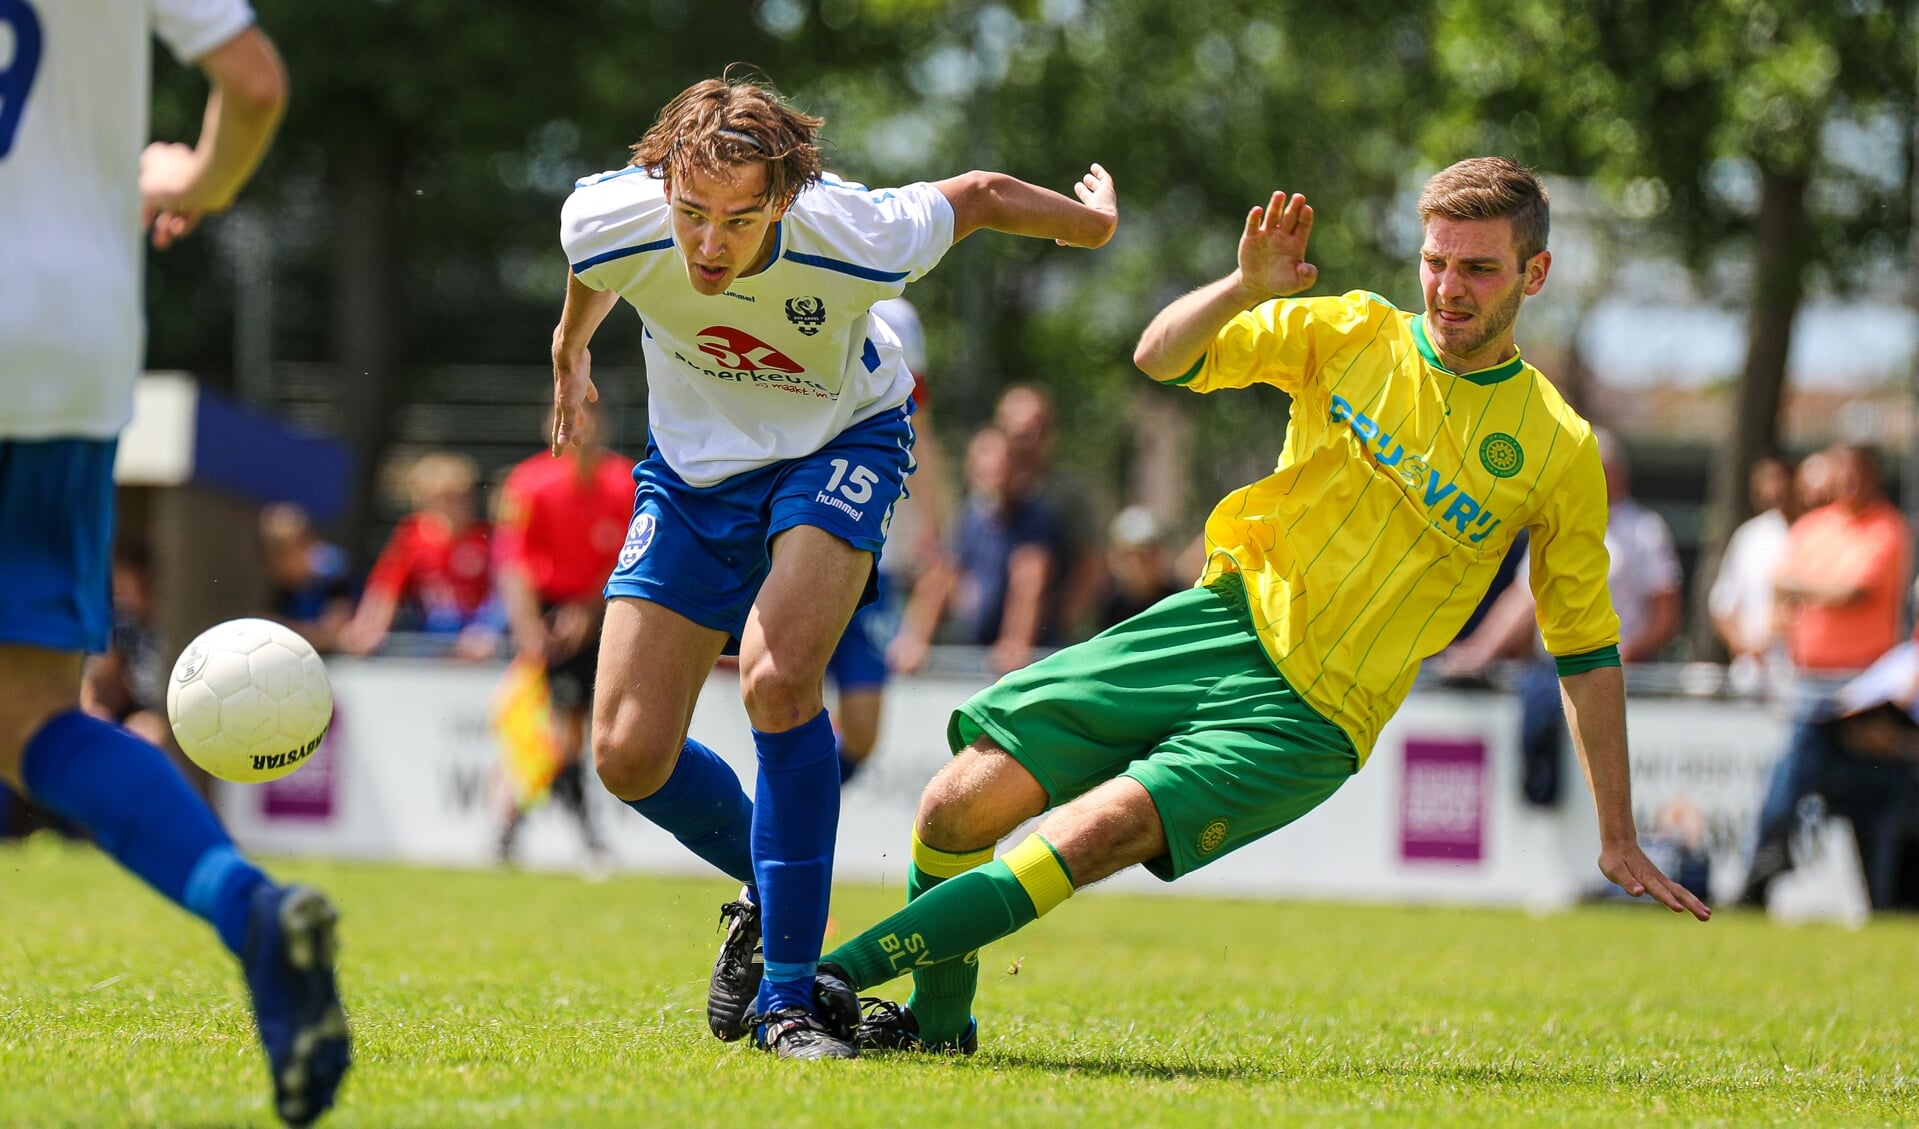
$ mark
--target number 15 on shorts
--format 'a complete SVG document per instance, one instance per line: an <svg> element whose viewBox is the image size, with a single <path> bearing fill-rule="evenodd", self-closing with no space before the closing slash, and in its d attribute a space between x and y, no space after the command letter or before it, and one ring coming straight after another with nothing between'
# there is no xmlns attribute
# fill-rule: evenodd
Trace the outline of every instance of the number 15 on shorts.
<svg viewBox="0 0 1919 1129"><path fill-rule="evenodd" d="M847 500L855 504L863 504L871 499L874 485L879 479L878 473L864 466L854 466L845 458L835 458L830 461L833 473L825 488L826 493L838 492Z"/></svg>

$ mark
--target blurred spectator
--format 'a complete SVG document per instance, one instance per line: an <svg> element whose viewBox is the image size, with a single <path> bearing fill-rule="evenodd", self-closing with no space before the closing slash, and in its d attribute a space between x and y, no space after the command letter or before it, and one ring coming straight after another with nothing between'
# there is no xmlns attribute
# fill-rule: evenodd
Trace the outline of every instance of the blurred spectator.
<svg viewBox="0 0 1919 1129"><path fill-rule="evenodd" d="M1766 684L1766 667L1777 642L1774 587L1791 519L1795 516L1792 469L1785 459L1774 454L1758 459L1749 475L1749 497L1755 516L1740 525L1730 537L1709 595L1709 608L1714 628L1731 656L1731 684L1738 693L1753 694Z"/></svg>
<svg viewBox="0 0 1919 1129"><path fill-rule="evenodd" d="M1101 631L1139 613L1181 589L1172 577L1167 550L1158 519L1145 506L1133 505L1116 514L1109 528L1107 551L1108 586L1098 612L1096 625Z"/></svg>
<svg viewBox="0 0 1919 1129"><path fill-rule="evenodd" d="M339 634L353 614L354 596L346 552L318 536L305 509L294 503L277 503L264 507L259 523L270 587L268 616L299 632L322 654L337 650Z"/></svg>
<svg viewBox="0 0 1919 1129"><path fill-rule="evenodd" d="M406 474L407 491L416 510L400 520L369 575L358 609L339 634L340 649L353 654L368 654L379 648L396 622L407 629L451 637L453 653L468 659L490 657L497 643L497 628L487 619L492 585L488 525L477 516L474 494L479 472L471 459L462 455L441 453L421 456Z"/></svg>
<svg viewBox="0 0 1919 1129"><path fill-rule="evenodd" d="M1051 395L1033 385L1016 384L1004 389L996 405L994 425L1007 437L1013 494L1018 500L1042 507L1052 518L1048 547L1053 564L1043 599L1044 633L1054 644L1068 642L1085 634L1103 586L1105 566L1091 522L1090 492L1070 474L1059 470L1054 463L1057 445L1056 411Z"/></svg>
<svg viewBox="0 0 1919 1129"><path fill-rule="evenodd" d="M87 658L82 685L81 708L90 715L117 724L166 753L203 797L211 791L210 777L182 753L174 741L166 713L166 693L171 664L169 647L157 629L153 581L149 558L142 549L123 545L116 553L111 567L112 623L107 651Z"/></svg>
<svg viewBox="0 0 1919 1129"><path fill-rule="evenodd" d="M877 598L856 610L829 660L826 672L837 693L831 713L838 740L838 755L842 785L852 781L877 746L888 674L886 650L896 635L904 601L922 575L945 555L941 536L947 520L946 460L930 416L927 383L927 355L923 329L916 309L903 297L876 302L871 313L895 332L913 380L914 470L892 517L886 549L877 561Z"/></svg>
<svg viewBox="0 0 1919 1129"><path fill-rule="evenodd" d="M1626 664L1653 661L1672 640L1681 626L1680 566L1668 526L1658 514L1639 505L1630 491L1630 466L1622 446L1609 431L1595 429L1607 488L1608 517L1606 538L1611 598L1620 622L1620 657ZM1475 676L1496 660L1520 652L1533 657L1520 684L1521 714L1522 789L1529 802L1546 807L1558 803L1567 735L1556 669L1537 641L1529 560L1520 562L1519 575L1486 614L1478 629L1445 653L1444 670L1450 676Z"/></svg>
<svg viewBox="0 0 1919 1129"><path fill-rule="evenodd" d="M1837 692L1802 707L1785 754L1772 770L1740 904L1757 909L1766 906L1771 882L1793 866L1791 843L1796 828L1828 812L1844 816L1851 823L1874 910L1896 908L1907 828L1919 793L1919 636L1894 649Z"/></svg>
<svg viewBox="0 0 1919 1129"><path fill-rule="evenodd" d="M999 429L989 427L976 434L968 445L965 461L969 492L951 531L950 560L941 560L921 577L906 606L899 633L887 651L890 666L909 673L923 667L929 646L950 602L953 622L951 633L956 642L991 647L993 668L1004 672L1030 663L1038 646L1053 642L1044 633L1046 588L1054 567L1055 521L1051 512L1035 500L1021 500L1015 493L1008 439Z"/></svg>
<svg viewBox="0 0 1919 1129"><path fill-rule="evenodd" d="M494 536L498 586L516 653L524 660L542 664L546 672L560 766L551 791L574 815L589 853L599 862L608 852L591 819L587 799L585 750L605 607L603 590L622 547L634 506L633 461L603 448L601 410L588 402L577 419L577 442L556 459L545 449L515 465L500 492L498 524ZM523 813L517 803L504 821L497 848L500 862L510 862ZM554 434L550 412L544 434Z"/></svg>
<svg viewBox="0 0 1919 1129"><path fill-rule="evenodd" d="M1902 596L1911 570L1910 532L1904 518L1883 496L1878 459L1870 448L1856 445L1836 448L1829 452L1833 501L1808 512L1790 526L1775 588L1792 663L1801 671L1830 673L1863 669L1891 649L1898 638Z"/></svg>
<svg viewBox="0 0 1919 1129"><path fill-rule="evenodd" d="M1834 501L1834 458L1832 452L1820 451L1807 456L1800 464L1794 475L1793 494L1795 518Z"/></svg>

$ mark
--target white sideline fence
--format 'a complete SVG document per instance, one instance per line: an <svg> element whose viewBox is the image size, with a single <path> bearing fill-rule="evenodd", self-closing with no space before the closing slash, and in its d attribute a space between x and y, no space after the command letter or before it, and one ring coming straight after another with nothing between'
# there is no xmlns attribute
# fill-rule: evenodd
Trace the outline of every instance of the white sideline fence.
<svg viewBox="0 0 1919 1129"><path fill-rule="evenodd" d="M1137 870L1112 880L1110 888L1248 897L1493 905L1551 911L1600 891L1596 821L1583 778L1568 751L1561 804L1551 810L1528 806L1520 795L1517 700L1506 693L1421 688L1387 727L1368 764L1325 805L1292 825L1169 886ZM335 726L324 745L297 773L266 786L221 785L221 815L243 846L262 853L459 866L492 865L504 799L487 707L505 667L416 658L334 659L329 662L336 698ZM1642 838L1655 841L1691 822L1711 860L1713 894L1722 900L1736 891L1768 773L1788 740L1787 720L1764 704L1723 699L1633 696L1628 707L1635 807ZM896 678L888 688L879 751L843 795L835 874L843 879L903 882L910 828L921 787L948 757L944 734L950 712L985 683L975 677ZM588 774L593 813L621 869L710 875L714 872L666 834L600 789ZM1774 888L1791 917L1860 917L1857 859L1831 849ZM753 750L736 676L716 672L699 699L691 733L732 764L751 794L755 775ZM518 843L522 866L557 870L580 867L584 853L572 818L551 803L529 816Z"/></svg>

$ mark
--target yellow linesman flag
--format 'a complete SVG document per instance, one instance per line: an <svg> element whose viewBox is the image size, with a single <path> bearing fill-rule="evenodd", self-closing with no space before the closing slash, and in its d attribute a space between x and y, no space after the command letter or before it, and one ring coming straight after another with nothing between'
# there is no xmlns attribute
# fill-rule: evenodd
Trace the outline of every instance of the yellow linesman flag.
<svg viewBox="0 0 1919 1129"><path fill-rule="evenodd" d="M492 697L490 720L502 752L504 771L522 809L544 801L561 765L553 726L549 686L544 665L535 659L515 658Z"/></svg>

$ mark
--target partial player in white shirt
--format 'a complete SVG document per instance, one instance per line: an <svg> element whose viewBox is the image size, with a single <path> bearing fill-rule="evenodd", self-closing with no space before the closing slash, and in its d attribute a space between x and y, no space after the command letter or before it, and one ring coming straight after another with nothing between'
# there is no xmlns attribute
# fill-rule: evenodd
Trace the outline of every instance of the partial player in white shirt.
<svg viewBox="0 0 1919 1129"><path fill-rule="evenodd" d="M651 443L636 471L635 516L610 583L593 730L596 767L607 788L748 888L722 911L731 921L708 995L708 1025L723 1040L746 1036L785 1058L852 1057L858 1003L819 975L825 1008L814 1003L838 809L838 760L821 688L827 661L856 607L872 598L874 565L912 463L911 382L896 335L870 309L933 267L953 243L982 228L1097 248L1118 222L1113 180L1096 164L1074 187L1076 199L991 171L876 191L821 175L817 119L794 110L767 85L725 77L696 84L675 98L634 149L630 168L584 180L563 210L562 237L573 270L553 343L557 448L570 442L580 403L597 398L587 349L594 331L623 297L644 323ZM749 804L733 771L686 733L699 689L730 639L739 641L741 690L759 754L757 801Z"/></svg>
<svg viewBox="0 0 1919 1129"><path fill-rule="evenodd" d="M159 749L79 709L83 658L107 647L116 438L131 416L133 385L143 359L143 237L163 249L234 199L268 147L286 102L286 77L278 56L243 0L0 0L0 683L0 780L85 828L103 850L166 897L206 920L243 966L273 1078L277 1112L290 1123L307 1124L329 1107L349 1061L348 1033L333 982L333 909L315 890L277 886L240 854L205 804ZM157 34L177 57L200 67L212 84L195 146L146 142L152 38Z"/></svg>
<svg viewBox="0 0 1919 1129"><path fill-rule="evenodd" d="M1735 529L1722 556L1708 600L1714 628L1728 650L1731 659L1729 673L1735 691L1754 694L1766 686L1769 660L1778 649L1775 584L1792 516L1792 468L1784 458L1774 455L1758 459L1749 475L1749 497L1755 515Z"/></svg>

